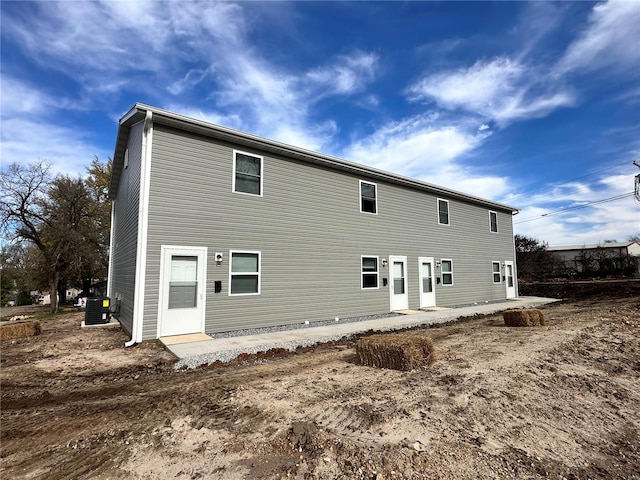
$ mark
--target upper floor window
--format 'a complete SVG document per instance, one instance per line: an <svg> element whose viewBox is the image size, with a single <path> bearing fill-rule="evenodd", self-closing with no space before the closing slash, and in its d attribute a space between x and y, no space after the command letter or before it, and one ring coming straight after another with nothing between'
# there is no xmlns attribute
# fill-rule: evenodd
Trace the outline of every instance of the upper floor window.
<svg viewBox="0 0 640 480"><path fill-rule="evenodd" d="M253 195L262 196L262 185L263 157L253 155L238 151L234 151L234 157L233 168L234 172L233 181L233 192Z"/></svg>
<svg viewBox="0 0 640 480"><path fill-rule="evenodd" d="M498 233L498 222L497 213L492 211L489 212L490 227L490 231L494 233Z"/></svg>
<svg viewBox="0 0 640 480"><path fill-rule="evenodd" d="M438 223L440 224L449 225L449 201L441 199L437 199L438 209Z"/></svg>
<svg viewBox="0 0 640 480"><path fill-rule="evenodd" d="M493 264L492 265L493 283L501 283L501 271L500 262L495 261L491 263Z"/></svg>
<svg viewBox="0 0 640 480"><path fill-rule="evenodd" d="M378 288L378 256L362 256L361 259L362 278L361 283L361 288L365 289L372 288Z"/></svg>
<svg viewBox="0 0 640 480"><path fill-rule="evenodd" d="M360 211L364 213L368 213L377 214L377 184L363 181L361 179L360 184Z"/></svg>
<svg viewBox="0 0 640 480"><path fill-rule="evenodd" d="M453 267L451 259L441 259L441 276L443 285L453 285Z"/></svg>
<svg viewBox="0 0 640 480"><path fill-rule="evenodd" d="M251 295L260 294L261 278L260 260L261 252L236 251L230 251L230 268L229 295Z"/></svg>

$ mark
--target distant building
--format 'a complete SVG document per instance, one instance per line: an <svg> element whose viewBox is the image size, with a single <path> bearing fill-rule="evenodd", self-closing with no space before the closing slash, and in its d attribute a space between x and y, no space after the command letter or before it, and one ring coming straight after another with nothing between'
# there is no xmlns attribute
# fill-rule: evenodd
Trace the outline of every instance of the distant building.
<svg viewBox="0 0 640 480"><path fill-rule="evenodd" d="M66 289L65 294L65 301L68 303L72 303L76 296L80 293L80 289L73 287ZM38 303L45 305L51 305L51 298L50 293L44 292L43 294L38 296ZM58 298L59 302L63 299Z"/></svg>
<svg viewBox="0 0 640 480"><path fill-rule="evenodd" d="M640 263L640 243L633 241L625 242L606 242L599 244L572 245L568 246L549 246L547 250L555 255L566 271L582 274L590 272L604 274L625 274L637 275Z"/></svg>

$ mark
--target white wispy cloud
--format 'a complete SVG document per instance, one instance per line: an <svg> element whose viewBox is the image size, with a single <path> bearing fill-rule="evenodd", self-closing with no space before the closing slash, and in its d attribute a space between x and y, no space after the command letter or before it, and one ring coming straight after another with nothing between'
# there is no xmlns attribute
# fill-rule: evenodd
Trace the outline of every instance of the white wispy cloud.
<svg viewBox="0 0 640 480"><path fill-rule="evenodd" d="M0 108L2 124L0 136L0 157L3 165L14 163L24 164L38 160L45 160L52 163L53 173L85 174L85 166L89 165L95 154L104 159L111 154L95 146L92 140L92 133L69 126L62 125L55 119L55 113L60 110L83 110L86 106L69 98L51 95L11 76L2 75L1 80L2 91Z"/></svg>
<svg viewBox="0 0 640 480"><path fill-rule="evenodd" d="M410 86L407 91L409 101L418 102L434 102L442 108L470 112L493 120L502 125L518 120L541 117L560 107L573 105L575 101L574 97L568 90L557 88L549 89L541 83L539 74L518 61L507 57L500 57L487 62L479 61L470 67L429 75Z"/></svg>
<svg viewBox="0 0 640 480"><path fill-rule="evenodd" d="M371 135L354 142L342 152L343 156L353 161L419 179L431 183L445 186L487 198L495 198L505 193L508 183L505 177L478 174L464 167L459 161L462 156L476 148L484 137L472 133L472 129L449 124L439 119L437 115L427 114L400 121L390 123L379 128Z"/></svg>
<svg viewBox="0 0 640 480"><path fill-rule="evenodd" d="M574 106L581 101L570 85L570 74L608 68L607 74L615 74L624 71L637 73L640 68L640 2L632 1L612 1L595 5L589 17L588 23L568 46L556 64L536 63L535 59L527 61L527 56L550 30L557 28L557 22L548 22L549 9L557 10L556 6L534 5L526 10L535 28L530 25L523 29L530 33L523 49L512 56L502 56L487 60L476 61L473 65L426 75L408 87L406 93L408 101L432 103L444 109L472 113L494 120L503 127L510 123L527 119L543 117L560 108ZM542 17L546 18L545 23L540 21Z"/></svg>
<svg viewBox="0 0 640 480"><path fill-rule="evenodd" d="M27 82L22 81L5 73L0 76L0 83L3 94L0 97L0 111L3 118L9 119L15 116L28 115L39 115L44 114L51 109L80 109L82 106L75 103L71 99L64 97L50 95Z"/></svg>
<svg viewBox="0 0 640 480"><path fill-rule="evenodd" d="M568 5L563 2L527 2L524 7L516 23L512 32L513 36L511 40L517 42L519 46L515 58L525 61L532 55L535 55L539 50L540 43L544 41L557 30L562 28L566 20L567 11L569 10Z"/></svg>
<svg viewBox="0 0 640 480"><path fill-rule="evenodd" d="M246 112L245 118L253 119L245 126L256 133L285 142L299 142L298 146L313 149L323 149L330 148L330 139L336 129L333 121L314 121L309 119L310 110L321 100L331 96L344 96L362 91L365 85L374 79L377 56L357 51L350 56L340 55L334 61L300 74L283 71L260 58L256 59L247 54L235 59L224 76L217 78L222 86L215 94L218 104L229 109L238 108Z"/></svg>
<svg viewBox="0 0 640 480"><path fill-rule="evenodd" d="M358 50L328 59L303 71L271 62L265 51L255 47L247 36L255 25L242 4L203 2L105 2L48 2L33 4L39 14L23 18L21 22L11 22L3 34L11 36L27 50L31 56L47 67L61 72L79 83L78 96L94 99L96 105L105 102L99 99L105 95L116 98L130 92L145 92L145 97L156 98L155 104L166 108L170 105L186 105L180 112L195 111L220 123L311 149L325 149L336 130L336 122L330 119L310 119L310 110L316 103L332 96L344 97L361 92L375 77L377 55ZM16 83L3 90L3 98L15 98L11 91L19 93L20 85ZM35 94L31 96L33 104L45 105ZM193 96L196 91L200 99L198 107L194 108ZM47 107L63 109L67 107L48 103Z"/></svg>
<svg viewBox="0 0 640 480"><path fill-rule="evenodd" d="M640 216L638 212L638 205L634 203L633 198L628 197L617 201L570 212L563 215L548 216L540 216L552 210L541 207L526 207L514 219L514 229L516 233L546 241L551 245L561 245L587 243L597 243L606 240L624 241L631 235L640 231ZM534 217L539 219L518 224L519 220Z"/></svg>
<svg viewBox="0 0 640 480"><path fill-rule="evenodd" d="M172 95L179 95L191 88L197 85L203 81L209 73L208 69L192 69L187 72L183 77L175 81L166 88Z"/></svg>
<svg viewBox="0 0 640 480"><path fill-rule="evenodd" d="M103 161L113 152L103 150L96 147L93 139L88 132L83 133L76 128L63 126L26 119L13 119L9 121L3 121L0 151L3 165L14 163L24 164L38 160L45 160L51 163L53 173L61 173L73 175L86 175L85 169L91 162L95 154Z"/></svg>
<svg viewBox="0 0 640 480"><path fill-rule="evenodd" d="M616 72L625 71L633 71L637 76L640 65L640 3L636 0L616 0L595 5L589 17L588 24L571 44L558 64L555 69L558 74L580 70L585 71L608 68Z"/></svg>
<svg viewBox="0 0 640 480"><path fill-rule="evenodd" d="M314 97L318 99L328 95L341 95L350 94L363 90L368 82L375 78L375 70L378 60L378 55L357 51L349 56L339 56L335 62L311 70L298 80L304 90L306 84Z"/></svg>
<svg viewBox="0 0 640 480"><path fill-rule="evenodd" d="M595 243L609 239L623 241L630 235L640 231L640 208L632 196L609 202L587 206L596 201L629 194L633 189L633 175L625 172L597 177L592 183L578 182L569 182L528 198L519 215L514 218L515 232L547 241L552 245L562 245L578 243ZM585 207L559 214L563 210L581 206Z"/></svg>
<svg viewBox="0 0 640 480"><path fill-rule="evenodd" d="M133 72L145 73L148 81L163 80L181 70L183 63L210 57L206 54L213 46L218 50L238 43L246 28L241 7L235 4L218 2L163 2L147 1L125 2L100 1L96 2L41 2L34 4L37 14L23 18L21 22L3 22L4 34L11 36L31 54L33 59L53 70L61 71L71 76L79 76L79 81L92 85L105 75L112 79L130 78Z"/></svg>
<svg viewBox="0 0 640 480"><path fill-rule="evenodd" d="M558 27L558 23L532 29L531 25L523 29L532 33L522 49L512 55L477 61L472 65L426 75L409 86L405 92L409 101L423 103L433 108L454 112L467 120L476 116L494 121L498 127L504 128L514 122L546 116L560 108L569 108L580 104L584 100L572 86L575 75L600 70L604 75L637 74L640 68L640 1L615 1L594 5L587 22L555 62L549 63L550 57L535 58L536 46L548 32ZM640 230L640 210L631 197L588 207L558 215L546 216L550 213L626 193L631 190L632 177L600 176L590 182L570 182L529 195L509 194L498 196L502 201L521 207L521 213L515 218L516 222L531 218L536 219L516 225L516 231L546 240L553 244L584 241L589 243L610 238L624 239L630 234ZM637 138L629 143L617 145L615 154L623 158L634 158L633 151L638 145ZM547 16L549 5L535 5L526 11L538 22ZM633 90L617 95L618 101L638 98ZM476 132L489 132L488 125L484 122ZM516 181L510 181L511 188L522 186ZM488 198L497 198L490 191ZM468 174L461 177L467 179L472 178Z"/></svg>

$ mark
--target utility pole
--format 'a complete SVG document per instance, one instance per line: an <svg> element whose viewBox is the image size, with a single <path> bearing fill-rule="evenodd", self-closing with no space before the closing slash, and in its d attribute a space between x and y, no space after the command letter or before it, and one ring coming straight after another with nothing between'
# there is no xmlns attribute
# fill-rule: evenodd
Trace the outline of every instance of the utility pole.
<svg viewBox="0 0 640 480"><path fill-rule="evenodd" d="M637 202L640 202L640 173L635 176L634 185L634 195ZM640 164L634 160L632 164L636 166L640 169Z"/></svg>

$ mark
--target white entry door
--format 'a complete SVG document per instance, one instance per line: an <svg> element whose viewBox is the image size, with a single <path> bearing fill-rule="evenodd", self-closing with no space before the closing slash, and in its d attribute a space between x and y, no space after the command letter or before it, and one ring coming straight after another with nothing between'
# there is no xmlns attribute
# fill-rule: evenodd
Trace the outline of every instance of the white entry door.
<svg viewBox="0 0 640 480"><path fill-rule="evenodd" d="M515 281L514 269L514 265L512 261L505 261L505 274L506 294L506 298L513 298L516 296Z"/></svg>
<svg viewBox="0 0 640 480"><path fill-rule="evenodd" d="M407 258L404 256L389 256L390 276L390 311L404 310L408 310L407 273Z"/></svg>
<svg viewBox="0 0 640 480"><path fill-rule="evenodd" d="M420 287L420 308L432 307L436 305L434 278L434 261L433 257L418 257L419 265Z"/></svg>
<svg viewBox="0 0 640 480"><path fill-rule="evenodd" d="M159 336L169 336L204 332L205 302L205 284L207 247L172 247L162 246L162 261L160 273Z"/></svg>

